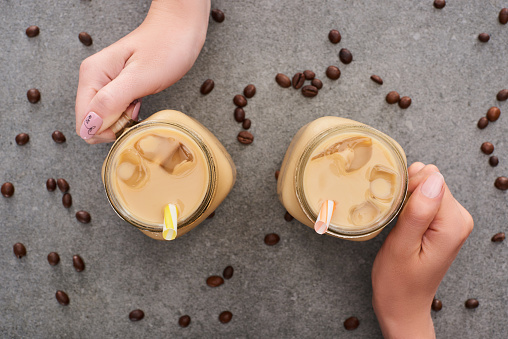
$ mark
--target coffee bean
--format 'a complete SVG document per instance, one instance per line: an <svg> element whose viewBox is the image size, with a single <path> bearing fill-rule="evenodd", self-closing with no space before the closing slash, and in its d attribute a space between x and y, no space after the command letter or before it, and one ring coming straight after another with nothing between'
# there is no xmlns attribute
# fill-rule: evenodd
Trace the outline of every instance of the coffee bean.
<svg viewBox="0 0 508 339"><path fill-rule="evenodd" d="M231 279L233 275L234 271L233 267L232 266L228 266L224 269L223 274L224 279Z"/></svg>
<svg viewBox="0 0 508 339"><path fill-rule="evenodd" d="M246 130L248 130L251 126L251 120L249 119L245 119L242 124L242 127Z"/></svg>
<svg viewBox="0 0 508 339"><path fill-rule="evenodd" d="M348 64L352 62L353 58L352 53L347 49L344 48L340 50L339 54L339 58L344 64Z"/></svg>
<svg viewBox="0 0 508 339"><path fill-rule="evenodd" d="M383 82L382 78L376 75L373 75L369 78L371 78L371 80L380 85L384 84L383 83Z"/></svg>
<svg viewBox="0 0 508 339"><path fill-rule="evenodd" d="M47 257L48 263L52 266L54 266L58 264L60 260L58 253L54 252L50 252Z"/></svg>
<svg viewBox="0 0 508 339"><path fill-rule="evenodd" d="M469 309L474 309L478 307L479 305L479 301L477 299L471 298L465 301L465 307Z"/></svg>
<svg viewBox="0 0 508 339"><path fill-rule="evenodd" d="M49 178L46 183L47 190L51 192L56 190L57 185L56 180L52 178Z"/></svg>
<svg viewBox="0 0 508 339"><path fill-rule="evenodd" d="M26 255L27 254L26 247L21 243L17 243L13 245L13 251L16 257L20 259Z"/></svg>
<svg viewBox="0 0 508 339"><path fill-rule="evenodd" d="M65 135L61 132L57 130L52 133L52 139L57 143L63 143L67 140L66 139Z"/></svg>
<svg viewBox="0 0 508 339"><path fill-rule="evenodd" d="M144 313L142 310L138 309L134 310L129 313L129 319L132 321L139 321L143 319L144 317Z"/></svg>
<svg viewBox="0 0 508 339"><path fill-rule="evenodd" d="M242 107L237 107L234 112L234 119L238 122L243 122L245 119L245 112Z"/></svg>
<svg viewBox="0 0 508 339"><path fill-rule="evenodd" d="M26 35L29 37L37 37L35 36L39 35L40 31L38 26L32 25L33 26L29 26L26 30Z"/></svg>
<svg viewBox="0 0 508 339"><path fill-rule="evenodd" d="M405 109L406 109L411 105L412 101L410 97L404 96L399 100L399 102L398 103L400 108Z"/></svg>
<svg viewBox="0 0 508 339"><path fill-rule="evenodd" d="M271 234L267 234L264 239L265 244L271 246L276 245L280 240L280 236L274 233L269 233Z"/></svg>
<svg viewBox="0 0 508 339"><path fill-rule="evenodd" d="M502 190L507 190L508 188L508 178L503 176L504 177L499 177L496 179L494 184L497 189Z"/></svg>
<svg viewBox="0 0 508 339"><path fill-rule="evenodd" d="M285 216L284 214L284 219L288 222L292 221L294 219L292 215L288 214L290 213L286 211Z"/></svg>
<svg viewBox="0 0 508 339"><path fill-rule="evenodd" d="M504 8L500 10L499 15L499 22L504 25L508 23L508 8Z"/></svg>
<svg viewBox="0 0 508 339"><path fill-rule="evenodd" d="M441 310L442 308L442 302L438 299L434 298L431 306L432 310L436 311L436 312Z"/></svg>
<svg viewBox="0 0 508 339"><path fill-rule="evenodd" d="M490 107L486 115L487 119L491 122L493 122L497 120L500 116L501 112L499 108L497 107Z"/></svg>
<svg viewBox="0 0 508 339"><path fill-rule="evenodd" d="M315 73L313 71L309 70L305 70L303 73L305 77L306 80L313 80L315 77Z"/></svg>
<svg viewBox="0 0 508 339"><path fill-rule="evenodd" d="M180 327L184 328L189 326L191 320L190 316L186 315L184 315L180 317L178 322Z"/></svg>
<svg viewBox="0 0 508 339"><path fill-rule="evenodd" d="M278 73L275 78L276 81L281 87L285 88L289 88L291 85L291 81L289 77L281 73Z"/></svg>
<svg viewBox="0 0 508 339"><path fill-rule="evenodd" d="M488 142L484 142L481 146L481 151L485 154L489 155L489 154L493 153L494 149L494 145L492 143Z"/></svg>
<svg viewBox="0 0 508 339"><path fill-rule="evenodd" d="M79 33L78 37L80 41L83 45L88 46L92 45L93 41L91 35L85 32L80 32L82 33Z"/></svg>
<svg viewBox="0 0 508 339"><path fill-rule="evenodd" d="M237 96L236 94L233 100L234 104L239 107L243 107L247 105L247 101L246 98L242 95L238 94Z"/></svg>
<svg viewBox="0 0 508 339"><path fill-rule="evenodd" d="M434 3L434 7L438 9L440 9L444 8L446 4L445 0L435 0Z"/></svg>
<svg viewBox="0 0 508 339"><path fill-rule="evenodd" d="M489 122L487 118L485 117L481 117L483 118L480 118L477 124L477 127L481 129L482 129L486 128Z"/></svg>
<svg viewBox="0 0 508 339"><path fill-rule="evenodd" d="M303 73L297 73L293 76L292 83L292 84L295 89L300 89L303 85L305 81L305 77Z"/></svg>
<svg viewBox="0 0 508 339"><path fill-rule="evenodd" d="M68 183L65 179L61 178L60 178L58 179L57 180L57 185L60 190L64 193L66 193L69 189L70 188Z"/></svg>
<svg viewBox="0 0 508 339"><path fill-rule="evenodd" d="M329 66L326 71L326 75L329 79L336 80L340 78L341 72L339 68L335 66Z"/></svg>
<svg viewBox="0 0 508 339"><path fill-rule="evenodd" d="M201 86L200 90L201 94L206 95L210 93L214 88L214 81L211 79L206 79Z"/></svg>
<svg viewBox="0 0 508 339"><path fill-rule="evenodd" d="M19 133L15 138L16 143L21 146L25 145L29 140L29 135L25 133Z"/></svg>
<svg viewBox="0 0 508 339"><path fill-rule="evenodd" d="M245 87L243 92L245 97L248 98L252 98L256 93L256 87L252 84L250 84Z"/></svg>
<svg viewBox="0 0 508 339"><path fill-rule="evenodd" d="M76 271L79 272L83 271L85 268L85 264L82 258L78 255L74 255L73 258L73 265Z"/></svg>
<svg viewBox="0 0 508 339"><path fill-rule="evenodd" d="M223 311L225 312L220 313L219 317L219 321L222 323L229 323L232 319L232 313L228 311Z"/></svg>
<svg viewBox="0 0 508 339"><path fill-rule="evenodd" d="M8 182L5 182L1 187L0 191L3 196L7 198L12 197L12 196L14 193L14 187L12 183Z"/></svg>
<svg viewBox="0 0 508 339"><path fill-rule="evenodd" d="M333 29L329 32L328 37L331 43L336 44L340 42L341 40L341 35L339 31L334 29Z"/></svg>
<svg viewBox="0 0 508 339"><path fill-rule="evenodd" d="M318 93L318 89L315 87L311 85L307 85L307 86L302 87L302 92L303 96L308 97L315 97Z"/></svg>
<svg viewBox="0 0 508 339"><path fill-rule="evenodd" d="M499 160L497 156L492 156L489 158L489 162L490 166L495 167L498 165L499 161Z"/></svg>
<svg viewBox="0 0 508 339"><path fill-rule="evenodd" d="M249 132L245 131L241 131L238 135L237 138L240 143L245 144L250 144L253 142L254 138L254 136Z"/></svg>
<svg viewBox="0 0 508 339"><path fill-rule="evenodd" d="M491 238L492 243L493 242L501 242L505 240L505 234L504 232L501 232L496 234Z"/></svg>
<svg viewBox="0 0 508 339"><path fill-rule="evenodd" d="M27 97L28 101L35 104L36 103L40 101L41 97L41 95L38 89L32 88L27 91Z"/></svg>
<svg viewBox="0 0 508 339"><path fill-rule="evenodd" d="M217 23L221 23L225 20L225 16L224 14L221 10L217 9L212 9L211 14L212 17L214 21L219 22Z"/></svg>
<svg viewBox="0 0 508 339"><path fill-rule="evenodd" d="M85 211L80 211L76 212L76 219L80 222L86 224L90 222L91 221L91 217L89 213Z"/></svg>
<svg viewBox="0 0 508 339"><path fill-rule="evenodd" d="M65 208L70 208L72 205L72 197L69 193L65 193L62 198L62 203Z"/></svg>
<svg viewBox="0 0 508 339"><path fill-rule="evenodd" d="M275 173L275 179L278 180L280 174L280 170L276 170Z"/></svg>
<svg viewBox="0 0 508 339"><path fill-rule="evenodd" d="M349 331L354 330L357 328L358 328L359 324L360 324L358 318L354 317L350 317L344 321L344 325L345 329Z"/></svg>
<svg viewBox="0 0 508 339"><path fill-rule="evenodd" d="M478 38L481 42L485 42L484 43L489 41L490 39L490 35L486 33L482 33L480 34L479 34Z"/></svg>
<svg viewBox="0 0 508 339"><path fill-rule="evenodd" d="M400 100L400 96L397 91L392 91L388 93L386 97L386 101L390 104L394 104L398 102Z"/></svg>
<svg viewBox="0 0 508 339"><path fill-rule="evenodd" d="M208 286L213 287L217 287L223 284L224 283L224 279L222 277L218 276L211 276L207 278L206 283Z"/></svg>
<svg viewBox="0 0 508 339"><path fill-rule="evenodd" d="M215 215L215 211L214 211L206 218L208 219L212 219Z"/></svg>
<svg viewBox="0 0 508 339"><path fill-rule="evenodd" d="M498 101L506 101L508 98L508 89L504 89L500 91L499 91L496 97Z"/></svg>
<svg viewBox="0 0 508 339"><path fill-rule="evenodd" d="M58 290L55 295L57 300L61 305L66 306L70 303L70 300L67 294L64 292L60 290Z"/></svg>
<svg viewBox="0 0 508 339"><path fill-rule="evenodd" d="M314 78L311 83L311 85L315 87L319 90L323 87L323 84L321 80L316 78Z"/></svg>

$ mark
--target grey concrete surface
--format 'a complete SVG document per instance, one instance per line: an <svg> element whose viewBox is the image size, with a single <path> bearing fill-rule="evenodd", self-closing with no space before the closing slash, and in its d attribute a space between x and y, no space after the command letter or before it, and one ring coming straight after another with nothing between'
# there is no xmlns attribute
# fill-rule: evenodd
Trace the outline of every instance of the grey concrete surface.
<svg viewBox="0 0 508 339"><path fill-rule="evenodd" d="M74 104L80 62L130 32L142 22L151 1L127 0L93 1L75 0L18 1L0 0L0 183L11 181L17 190L11 199L0 197L0 338L375 338L382 337L371 304L370 272L373 260L389 229L373 240L359 244L321 236L295 221L285 222L284 210L277 198L274 174L294 133L304 124L324 115L344 116L369 124L392 136L404 147L409 160L435 164L441 169L451 190L474 217L475 228L439 287L437 295L443 302L443 310L432 314L438 338L506 338L508 329L508 243L493 244L490 239L493 234L507 230L507 195L493 187L495 177L508 174L506 104L495 101L498 90L508 87L508 27L498 24L497 14L507 1L450 1L442 11L434 8L431 1L298 1L284 0L212 1L212 7L222 9L227 17L221 25L211 20L206 43L194 67L181 81L161 93L145 98L140 117L168 108L182 110L205 124L228 149L238 168L238 180L230 195L218 209L215 217L171 244L151 240L118 218L110 207L101 186L100 169L110 145L89 146L74 133ZM297 90L280 88L273 80L278 71L289 75L307 69L314 70L325 85L316 98L304 98ZM232 98L252 82L258 89L246 108L256 140L248 147L235 140L241 128L234 120ZM68 179L74 203L70 211L61 206L61 192L47 193L44 182L50 177ZM219 288L208 288L204 282L209 275L218 274L228 265L235 267L234 277ZM414 100L407 111L385 103L384 96L393 89ZM481 131L475 122L494 104L502 109L501 119ZM481 142L492 141L501 164L492 169L480 149ZM343 47L351 49L355 61L348 65L341 64L336 54ZM328 65L338 65L343 73L338 81L327 80L324 73ZM25 92L33 86L41 90L42 98L38 104L29 104ZM206 97L199 93L200 84L209 77L215 80L215 89ZM345 331L342 321L353 315L360 319L360 327L352 332ZM92 214L91 224L78 224L73 214L83 208ZM77 274L72 266L72 254L81 254L87 270ZM11 249L17 241L26 244L28 255L19 261ZM281 242L272 248L263 244L264 235L273 232L280 234ZM55 291L66 290L72 302L65 308L55 301ZM326 37L332 27L342 32L342 43L333 46ZM127 319L130 310L143 308L146 318L134 324ZM84 47L76 38L82 30L91 33L95 44ZM46 255L53 250L59 253L62 261L55 268L47 264ZM56 128L67 136L66 144L55 144L50 136ZM20 132L30 133L30 142L21 148L13 140ZM40 26L40 36L30 39L24 33L29 24ZM191 326L183 329L176 323L183 313L192 316ZM229 309L234 315L229 324L220 324L218 314ZM476 310L464 309L464 300L474 297L481 302ZM476 37L481 32L491 33L491 40L483 45ZM368 79L372 73L383 77L382 87Z"/></svg>

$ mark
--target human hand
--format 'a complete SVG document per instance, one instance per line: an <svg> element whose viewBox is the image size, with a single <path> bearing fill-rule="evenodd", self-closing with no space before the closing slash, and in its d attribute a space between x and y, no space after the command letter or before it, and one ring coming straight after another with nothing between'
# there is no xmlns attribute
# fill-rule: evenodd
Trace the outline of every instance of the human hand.
<svg viewBox="0 0 508 339"><path fill-rule="evenodd" d="M435 338L434 328L430 314L431 303L441 281L465 241L473 229L473 219L464 207L453 197L437 167L417 162L408 168L409 178L408 192L412 193L401 213L396 224L386 239L375 259L372 270L373 306L384 336L388 338Z"/></svg>
<svg viewBox="0 0 508 339"><path fill-rule="evenodd" d="M76 132L90 144L114 141L116 137L110 127L115 123L124 111L131 119L136 120L140 104L133 101L148 95L158 93L178 81L194 64L205 41L210 9L210 0L153 0L146 19L137 29L115 43L84 60L80 67L79 80L75 107L76 123Z"/></svg>

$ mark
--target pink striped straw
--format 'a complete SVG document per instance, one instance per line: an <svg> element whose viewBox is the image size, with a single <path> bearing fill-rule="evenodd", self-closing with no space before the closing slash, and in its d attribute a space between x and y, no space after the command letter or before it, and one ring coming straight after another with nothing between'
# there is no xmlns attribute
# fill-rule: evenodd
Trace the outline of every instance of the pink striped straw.
<svg viewBox="0 0 508 339"><path fill-rule="evenodd" d="M322 203L320 211L314 226L315 231L319 234L325 234L330 224L331 219L335 209L335 202L332 200L326 200Z"/></svg>

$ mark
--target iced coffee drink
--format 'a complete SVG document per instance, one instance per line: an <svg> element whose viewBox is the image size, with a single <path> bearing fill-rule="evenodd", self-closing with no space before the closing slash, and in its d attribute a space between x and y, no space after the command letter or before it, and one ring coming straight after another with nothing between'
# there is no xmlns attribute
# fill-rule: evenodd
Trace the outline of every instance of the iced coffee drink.
<svg viewBox="0 0 508 339"><path fill-rule="evenodd" d="M333 201L335 208L331 217L327 234L351 240L367 240L377 235L399 212L405 199L407 188L407 165L404 152L398 143L386 135L366 125L347 119L335 117L325 117L316 120L301 128L292 141L284 159L278 181L278 193L281 201L291 215L308 226L313 227L320 212L321 206L328 201Z"/></svg>
<svg viewBox="0 0 508 339"><path fill-rule="evenodd" d="M117 213L124 219L152 238L163 240L164 213L166 205L174 205L178 212L176 237L181 236L196 226L215 210L227 195L235 182L236 172L235 167L228 153L216 138L201 124L180 112L167 110L159 112L124 132L112 147L104 163L102 175L105 188L111 204Z"/></svg>

